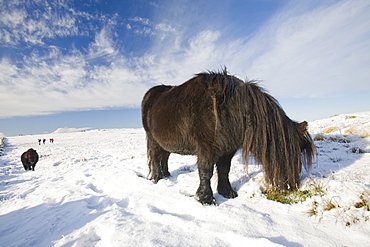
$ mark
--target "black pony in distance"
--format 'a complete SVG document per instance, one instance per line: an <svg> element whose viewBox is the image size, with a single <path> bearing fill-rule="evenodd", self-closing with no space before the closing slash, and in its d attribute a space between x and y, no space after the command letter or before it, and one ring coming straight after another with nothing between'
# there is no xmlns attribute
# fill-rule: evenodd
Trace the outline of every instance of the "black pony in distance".
<svg viewBox="0 0 370 247"><path fill-rule="evenodd" d="M21 156L21 160L25 170L27 171L30 170L34 171L37 161L38 163L39 158L38 154L35 149L30 148L28 151L24 152Z"/></svg>
<svg viewBox="0 0 370 247"><path fill-rule="evenodd" d="M231 160L238 149L242 148L245 161L248 162L248 158L251 154L257 163L261 164L266 182L275 187L282 189L293 189L298 188L302 164L308 169L311 165L317 151L307 130L307 122L298 123L291 120L285 113L274 98L253 82L244 82L225 71L219 73L213 72L201 73L179 86L168 86L162 85L151 88L144 97L142 103L142 119L147 138L147 148L148 162L151 178L156 182L162 178L170 176L168 169L168 160L170 153L176 153L184 155L196 155L200 182L196 195L201 204L215 204L210 182L216 164L218 175L218 193L227 198L236 198L237 194L230 185L229 175Z"/></svg>

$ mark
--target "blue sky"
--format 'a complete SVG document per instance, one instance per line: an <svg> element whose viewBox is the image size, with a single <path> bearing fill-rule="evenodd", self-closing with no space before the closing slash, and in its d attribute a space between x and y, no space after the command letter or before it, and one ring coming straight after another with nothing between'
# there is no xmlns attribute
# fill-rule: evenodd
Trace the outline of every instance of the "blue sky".
<svg viewBox="0 0 370 247"><path fill-rule="evenodd" d="M313 120L343 113L351 113L370 110L370 17L370 2L365 0L349 1L228 0L218 1L187 0L171 1L118 0L114 1L94 0L79 1L14 0L0 2L0 131L6 135L50 133L58 128L112 128L141 127L140 104L144 93L151 87L158 84L178 85L191 78L194 74L208 70L218 70L225 65L230 73L242 79L259 79L268 92L278 99L289 117L296 120Z"/></svg>

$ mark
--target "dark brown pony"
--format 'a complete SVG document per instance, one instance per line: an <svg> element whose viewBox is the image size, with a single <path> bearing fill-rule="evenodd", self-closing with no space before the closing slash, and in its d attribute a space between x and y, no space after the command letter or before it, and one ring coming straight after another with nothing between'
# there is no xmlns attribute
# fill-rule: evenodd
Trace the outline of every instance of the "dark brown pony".
<svg viewBox="0 0 370 247"><path fill-rule="evenodd" d="M196 195L201 204L215 204L210 183L215 163L218 171L218 193L227 198L236 198L237 194L230 185L229 176L231 159L239 148L243 148L243 155L246 163L251 153L257 163L262 164L266 182L278 188L285 189L293 189L298 188L302 163L308 170L316 153L315 147L307 129L307 122L297 123L287 117L277 101L254 82L244 82L237 78L228 74L226 69L220 73L211 72L198 74L188 81L178 86L168 86L162 85L151 88L144 97L142 103L142 120L147 136L147 148L148 162L151 178L156 182L162 178L170 176L168 169L168 159L171 152L186 155L197 155L197 160L200 182Z"/></svg>
<svg viewBox="0 0 370 247"><path fill-rule="evenodd" d="M21 160L25 170L27 171L30 170L34 171L36 164L38 161L39 157L35 149L30 148L28 151L24 152L21 156Z"/></svg>

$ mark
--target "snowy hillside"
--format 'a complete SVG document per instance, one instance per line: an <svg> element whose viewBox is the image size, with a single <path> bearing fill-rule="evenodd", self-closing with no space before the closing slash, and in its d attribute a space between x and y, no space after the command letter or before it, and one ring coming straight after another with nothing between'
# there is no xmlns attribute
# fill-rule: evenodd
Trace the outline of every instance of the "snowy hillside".
<svg viewBox="0 0 370 247"><path fill-rule="evenodd" d="M195 156L171 155L169 162L171 177L156 184L146 179L147 169L145 132L141 129L92 130L73 133L54 133L49 135L8 137L5 141L5 147L0 158L0 246L248 246L367 246L370 240L370 112L336 116L310 123L310 131L315 140L319 155L309 174L302 174L302 189L319 189L320 193L296 204L284 204L270 200L261 192L262 180L261 166L249 164L247 176L240 152L233 158L230 177L233 187L238 191L239 197L228 200L217 194L215 178L212 183L218 206L203 206L193 198L199 183ZM21 153L32 147L41 155L34 172L25 172L20 159ZM47 139L46 145L38 145L38 138ZM50 137L54 139L54 143L49 142Z"/></svg>

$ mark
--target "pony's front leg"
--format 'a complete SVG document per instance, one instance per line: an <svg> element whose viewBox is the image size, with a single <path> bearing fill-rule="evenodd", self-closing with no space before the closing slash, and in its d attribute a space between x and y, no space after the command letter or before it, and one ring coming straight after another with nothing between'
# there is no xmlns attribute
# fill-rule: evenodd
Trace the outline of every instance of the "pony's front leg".
<svg viewBox="0 0 370 247"><path fill-rule="evenodd" d="M199 173L200 183L199 187L196 193L196 198L197 196L198 201L204 205L215 205L215 200L213 196L213 194L210 183L210 180L213 174L213 168L214 168L213 164L208 164L205 166L198 163L198 169Z"/></svg>

